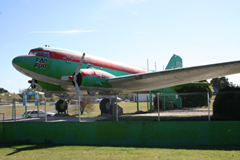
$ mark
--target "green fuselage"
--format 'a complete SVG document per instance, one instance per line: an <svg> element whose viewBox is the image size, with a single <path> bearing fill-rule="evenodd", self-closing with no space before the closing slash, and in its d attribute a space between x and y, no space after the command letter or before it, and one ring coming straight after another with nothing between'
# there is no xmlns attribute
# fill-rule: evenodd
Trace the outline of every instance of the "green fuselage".
<svg viewBox="0 0 240 160"><path fill-rule="evenodd" d="M74 92L75 91L71 81L64 81L60 80L61 75L62 76L72 75L76 69L80 59L83 53L68 50L46 47L40 48L35 48L30 51L28 55L20 56L14 58L12 62L15 68L22 73L38 81L38 85L45 91ZM108 60L98 57L93 56L86 54L85 58L82 65L80 72L82 78L81 89L84 90L99 90L106 91L115 89L110 85L108 84L107 79L132 74L142 73L146 73L146 70L128 65Z"/></svg>

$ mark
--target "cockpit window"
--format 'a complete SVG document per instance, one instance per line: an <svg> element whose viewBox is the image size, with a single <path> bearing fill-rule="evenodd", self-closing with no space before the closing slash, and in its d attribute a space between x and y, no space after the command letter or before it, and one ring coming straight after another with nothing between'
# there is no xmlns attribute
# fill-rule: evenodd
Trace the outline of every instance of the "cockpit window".
<svg viewBox="0 0 240 160"><path fill-rule="evenodd" d="M41 51L31 50L29 53L29 55L33 55L46 57L50 57L50 52L48 51ZM51 54L53 54L52 52Z"/></svg>
<svg viewBox="0 0 240 160"><path fill-rule="evenodd" d="M38 51L38 54L36 55L42 56L43 52L42 54L42 51Z"/></svg>
<svg viewBox="0 0 240 160"><path fill-rule="evenodd" d="M50 57L50 53L45 51L43 53L44 58L45 57Z"/></svg>
<svg viewBox="0 0 240 160"><path fill-rule="evenodd" d="M30 51L29 54L30 55L42 56L42 51Z"/></svg>

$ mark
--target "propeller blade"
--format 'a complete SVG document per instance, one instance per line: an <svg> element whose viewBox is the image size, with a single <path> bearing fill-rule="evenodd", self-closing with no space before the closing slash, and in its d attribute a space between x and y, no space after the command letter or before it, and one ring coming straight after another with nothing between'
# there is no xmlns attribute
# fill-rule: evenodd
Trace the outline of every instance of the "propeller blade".
<svg viewBox="0 0 240 160"><path fill-rule="evenodd" d="M32 79L32 84L31 82L32 87L35 85L35 81L36 80Z"/></svg>
<svg viewBox="0 0 240 160"><path fill-rule="evenodd" d="M77 97L80 97L80 102L79 102L81 105L82 101L81 92L76 80L77 79L74 79L76 92L77 93Z"/></svg>
<svg viewBox="0 0 240 160"><path fill-rule="evenodd" d="M77 68L74 74L75 77L79 72L81 68L85 55L85 54L84 52L80 60Z"/></svg>

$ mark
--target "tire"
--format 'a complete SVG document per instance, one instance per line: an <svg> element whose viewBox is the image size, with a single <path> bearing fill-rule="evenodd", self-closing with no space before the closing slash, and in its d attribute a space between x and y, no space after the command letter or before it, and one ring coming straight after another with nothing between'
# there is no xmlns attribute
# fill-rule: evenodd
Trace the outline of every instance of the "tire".
<svg viewBox="0 0 240 160"><path fill-rule="evenodd" d="M110 113L110 106L109 99L108 98L104 98L100 103L100 107L101 113L105 113L106 114Z"/></svg>
<svg viewBox="0 0 240 160"><path fill-rule="evenodd" d="M57 100L56 106L56 110L59 112L65 112L67 110L68 106L67 102L65 102L65 106L64 104L63 106L64 100L59 100L58 102Z"/></svg>

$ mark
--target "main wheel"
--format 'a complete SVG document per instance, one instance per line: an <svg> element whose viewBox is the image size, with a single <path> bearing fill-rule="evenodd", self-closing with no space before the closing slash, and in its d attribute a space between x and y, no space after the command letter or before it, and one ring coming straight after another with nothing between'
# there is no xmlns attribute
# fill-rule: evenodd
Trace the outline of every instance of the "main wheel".
<svg viewBox="0 0 240 160"><path fill-rule="evenodd" d="M110 103L108 98L104 98L100 103L100 107L101 113L105 113L106 114L110 113Z"/></svg>
<svg viewBox="0 0 240 160"><path fill-rule="evenodd" d="M68 106L67 102L63 100L59 100L58 102L57 100L56 106L56 110L59 112L65 112L66 111Z"/></svg>

